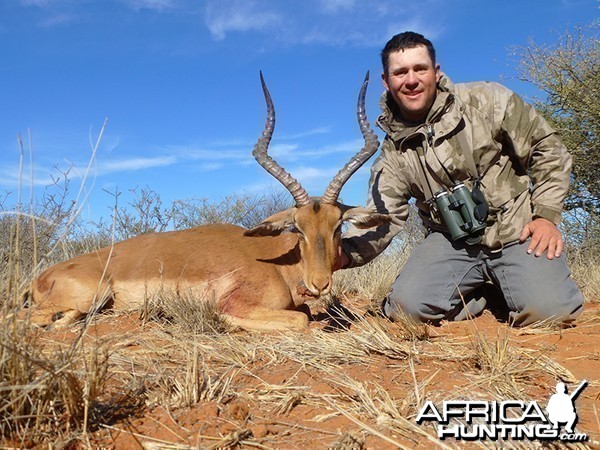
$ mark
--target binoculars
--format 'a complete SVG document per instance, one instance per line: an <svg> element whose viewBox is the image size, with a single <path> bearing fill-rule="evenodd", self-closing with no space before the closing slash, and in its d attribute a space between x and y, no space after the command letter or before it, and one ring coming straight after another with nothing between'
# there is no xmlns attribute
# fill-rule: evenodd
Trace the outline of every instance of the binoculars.
<svg viewBox="0 0 600 450"><path fill-rule="evenodd" d="M486 227L486 221L489 211L489 207L482 192L477 187L471 191L462 183L457 183L449 190L442 190L435 194L435 202L438 211L444 224L449 230L452 240L455 241L466 238L466 243L471 245L479 243Z"/></svg>

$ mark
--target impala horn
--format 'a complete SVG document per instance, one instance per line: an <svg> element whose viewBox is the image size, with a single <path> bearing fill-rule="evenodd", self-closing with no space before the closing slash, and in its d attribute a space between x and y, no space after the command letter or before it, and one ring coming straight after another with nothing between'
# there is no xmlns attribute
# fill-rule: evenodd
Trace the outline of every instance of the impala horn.
<svg viewBox="0 0 600 450"><path fill-rule="evenodd" d="M273 103L265 82L261 70L260 78L267 106L267 119L264 131L255 146L252 153L258 163L281 183L291 194L296 202L296 206L303 206L310 203L310 198L306 190L287 172L274 160L267 154L267 150L274 131L275 119L275 113Z"/></svg>
<svg viewBox="0 0 600 450"><path fill-rule="evenodd" d="M327 187L320 201L322 204L336 204L342 188L347 181L377 150L379 146L379 142L377 137L370 127L366 117L365 100L367 87L369 80L369 73L368 70L359 94L357 108L357 115L360 128L364 138L365 144L363 148L355 155L350 160L337 174Z"/></svg>

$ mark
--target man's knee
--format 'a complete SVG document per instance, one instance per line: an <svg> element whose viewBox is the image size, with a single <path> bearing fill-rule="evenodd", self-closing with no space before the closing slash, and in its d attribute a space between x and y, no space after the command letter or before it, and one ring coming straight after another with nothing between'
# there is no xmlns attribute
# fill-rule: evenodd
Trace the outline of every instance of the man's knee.
<svg viewBox="0 0 600 450"><path fill-rule="evenodd" d="M384 312L387 317L393 320L399 320L406 316L418 323L438 322L446 317L448 308L444 308L437 304L436 296L427 296L422 288L413 289L409 286L403 286L396 282L391 291L386 298L384 306Z"/></svg>
<svg viewBox="0 0 600 450"><path fill-rule="evenodd" d="M530 302L522 311L514 311L511 315L512 321L514 326L524 326L539 322L569 323L573 321L580 315L583 310L583 296L578 290L571 298L545 298Z"/></svg>
<svg viewBox="0 0 600 450"><path fill-rule="evenodd" d="M556 322L571 322L581 313L584 299L581 292L572 278L564 254L559 259L549 260L544 257L534 258L526 254L526 243L507 248L506 260L500 270L496 272L499 276L501 286L509 307L512 311L511 318L515 326L522 326L541 321Z"/></svg>
<svg viewBox="0 0 600 450"><path fill-rule="evenodd" d="M576 295L566 302L562 301L554 304L549 308L545 308L549 317L562 322L570 322L580 315L583 310L583 296L579 290Z"/></svg>
<svg viewBox="0 0 600 450"><path fill-rule="evenodd" d="M385 316L395 321L401 320L404 317L408 317L417 322L426 322L424 311L423 304L410 299L411 298L397 296L391 294L387 296L384 305L384 312Z"/></svg>

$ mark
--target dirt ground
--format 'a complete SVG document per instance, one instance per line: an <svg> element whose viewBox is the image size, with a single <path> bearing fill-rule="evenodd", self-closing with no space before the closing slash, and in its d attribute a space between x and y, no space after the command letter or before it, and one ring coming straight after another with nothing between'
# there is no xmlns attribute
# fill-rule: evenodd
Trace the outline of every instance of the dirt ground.
<svg viewBox="0 0 600 450"><path fill-rule="evenodd" d="M545 407L559 380L563 380L571 392L583 380L590 382L574 402L578 416L577 432L589 435L587 443L579 448L600 448L600 304L590 303L575 326L566 329L550 328L511 329L488 312L470 321L409 329L381 318L365 315L339 330L331 330L327 320L313 321L309 333L255 334L237 330L233 335L189 336L156 324L143 324L137 315L105 315L89 328L85 340L108 351L107 380L90 414L90 427L78 445L111 449L159 448L172 449L203 448L287 448L292 449L325 448L460 448L467 447L541 448L541 442L466 442L452 439L438 440L433 426L415 423L416 412L427 398L439 404L444 400L534 400ZM66 332L47 332L43 339L50 345L67 345L77 334L77 327Z"/></svg>

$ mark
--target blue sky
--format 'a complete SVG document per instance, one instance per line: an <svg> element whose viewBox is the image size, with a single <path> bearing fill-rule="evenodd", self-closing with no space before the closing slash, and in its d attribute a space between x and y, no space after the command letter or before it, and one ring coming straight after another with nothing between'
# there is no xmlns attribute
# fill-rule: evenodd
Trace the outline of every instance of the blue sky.
<svg viewBox="0 0 600 450"><path fill-rule="evenodd" d="M525 46L530 38L541 44L553 44L565 29L588 24L599 17L598 0L423 0L416 2L381 0L0 0L0 197L7 205L17 200L20 153L16 134L21 133L26 141L22 196L29 199L29 134L32 142L35 195L41 195L60 173L68 170L75 195L92 153L91 141L95 141L106 116L108 122L84 189L89 195L83 217L108 217L115 200L104 191L121 191L120 204L127 203L130 188L148 187L160 194L164 202L201 196L216 199L234 193L258 193L279 185L252 159L251 150L265 123L265 107L259 81L259 70L263 71L275 103L277 122L270 153L314 195L319 195L342 165L362 146L355 115L357 94L366 70L372 71L366 107L371 123L376 119L381 91L379 51L391 35L408 30L422 32L434 42L443 71L455 82L482 80L501 82L527 98L535 94L531 87L515 80L515 60L511 55L512 46ZM369 170L362 168L345 187L341 194L346 203L365 203Z"/></svg>

